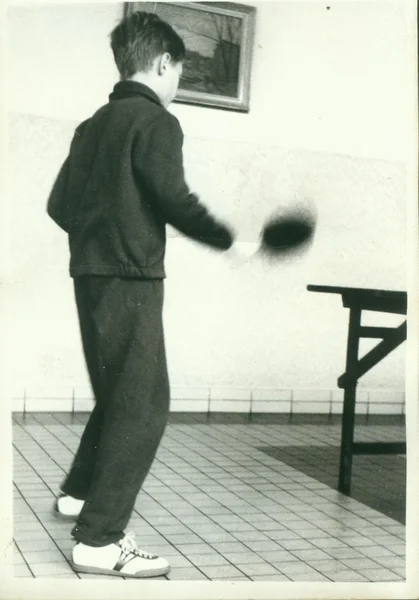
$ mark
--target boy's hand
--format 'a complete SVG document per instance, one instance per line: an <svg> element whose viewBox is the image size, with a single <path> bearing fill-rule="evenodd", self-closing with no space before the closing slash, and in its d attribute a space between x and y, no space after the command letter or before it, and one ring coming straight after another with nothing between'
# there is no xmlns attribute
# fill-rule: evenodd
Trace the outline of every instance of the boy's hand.
<svg viewBox="0 0 419 600"><path fill-rule="evenodd" d="M234 267L238 267L248 262L256 253L258 248L258 244L254 242L235 242L229 250L225 252L225 255L228 260Z"/></svg>

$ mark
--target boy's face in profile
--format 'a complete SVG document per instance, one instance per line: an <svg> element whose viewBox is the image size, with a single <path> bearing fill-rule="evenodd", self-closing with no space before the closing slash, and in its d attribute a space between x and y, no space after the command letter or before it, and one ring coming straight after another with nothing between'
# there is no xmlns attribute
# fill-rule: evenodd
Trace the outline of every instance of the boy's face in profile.
<svg viewBox="0 0 419 600"><path fill-rule="evenodd" d="M164 106L167 107L174 99L177 93L180 78L182 74L183 66L183 62L174 62L170 60L165 63L165 68L162 74L161 99Z"/></svg>

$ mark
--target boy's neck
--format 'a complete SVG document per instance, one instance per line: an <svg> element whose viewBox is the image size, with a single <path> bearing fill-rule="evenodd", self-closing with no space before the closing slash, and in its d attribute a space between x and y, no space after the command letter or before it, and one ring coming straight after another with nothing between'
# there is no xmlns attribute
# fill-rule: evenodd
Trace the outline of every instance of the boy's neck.
<svg viewBox="0 0 419 600"><path fill-rule="evenodd" d="M143 84L149 88L159 97L159 93L158 86L154 73L144 73L138 72L128 79L126 81L132 81Z"/></svg>

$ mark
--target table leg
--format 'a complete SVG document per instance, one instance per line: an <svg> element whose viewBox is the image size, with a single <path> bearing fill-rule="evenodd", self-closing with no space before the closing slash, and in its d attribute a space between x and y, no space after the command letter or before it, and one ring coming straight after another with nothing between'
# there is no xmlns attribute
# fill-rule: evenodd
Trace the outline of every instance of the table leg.
<svg viewBox="0 0 419 600"><path fill-rule="evenodd" d="M344 400L342 420L339 480L338 490L345 494L350 494L351 484L355 418L356 394L356 381L344 387ZM359 338L361 319L361 310L358 306L350 309L347 347L346 366L346 373L351 373L356 367L358 361L359 343Z"/></svg>

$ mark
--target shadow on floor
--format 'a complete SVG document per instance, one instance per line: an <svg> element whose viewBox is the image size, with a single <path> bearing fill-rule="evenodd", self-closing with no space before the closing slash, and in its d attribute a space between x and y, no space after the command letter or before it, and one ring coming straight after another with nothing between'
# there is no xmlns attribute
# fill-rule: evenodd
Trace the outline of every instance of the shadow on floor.
<svg viewBox="0 0 419 600"><path fill-rule="evenodd" d="M405 525L406 483L406 457L402 455L356 455L353 464L351 497L360 502ZM288 446L284 447L258 447L259 450L295 469L327 485L333 489L337 489L338 480L340 448L336 446Z"/></svg>

